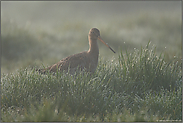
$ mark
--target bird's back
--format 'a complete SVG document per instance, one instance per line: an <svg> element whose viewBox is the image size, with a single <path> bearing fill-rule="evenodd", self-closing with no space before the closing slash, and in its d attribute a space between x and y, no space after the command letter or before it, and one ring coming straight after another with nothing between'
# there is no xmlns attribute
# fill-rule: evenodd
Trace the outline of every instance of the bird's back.
<svg viewBox="0 0 183 123"><path fill-rule="evenodd" d="M63 71L68 72L69 69L69 73L74 74L72 73L76 72L77 69L81 70L85 69L89 72L93 72L90 69L90 65L92 64L91 61L91 57L90 59L89 55L87 51L85 51L83 52L69 56L61 60L57 63L47 68L43 69L39 69L40 74L41 73L45 73L46 71L53 72L61 71L61 72Z"/></svg>

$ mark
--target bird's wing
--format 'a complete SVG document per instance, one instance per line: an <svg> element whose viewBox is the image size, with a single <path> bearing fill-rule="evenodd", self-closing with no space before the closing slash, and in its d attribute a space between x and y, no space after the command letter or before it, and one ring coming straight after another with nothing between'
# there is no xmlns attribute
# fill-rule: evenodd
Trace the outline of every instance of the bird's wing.
<svg viewBox="0 0 183 123"><path fill-rule="evenodd" d="M55 72L58 70L59 71L63 71L63 70L67 71L69 67L71 69L75 69L79 66L80 69L84 69L82 68L87 67L87 64L91 61L88 61L87 52L80 52L82 53L75 54L67 57L61 60L57 63L52 65L52 66L47 67L49 68L41 69L37 70L41 73L45 73L46 71Z"/></svg>

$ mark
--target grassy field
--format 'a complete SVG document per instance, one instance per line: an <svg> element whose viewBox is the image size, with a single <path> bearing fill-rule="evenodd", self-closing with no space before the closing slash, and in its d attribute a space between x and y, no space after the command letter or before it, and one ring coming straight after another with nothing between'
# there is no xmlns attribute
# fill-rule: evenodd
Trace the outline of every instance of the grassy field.
<svg viewBox="0 0 183 123"><path fill-rule="evenodd" d="M122 7L114 5L115 11L107 11L106 7L99 3L97 8L104 14L101 18L99 13L93 19L84 17L86 13L82 11L82 6L78 4L75 7L81 9L76 15L70 14L77 19L70 18L69 12L66 14L60 9L67 10L68 6L73 4L58 4L52 11L61 11L56 17L49 18L52 13L48 13L42 16L43 20L39 21L35 19L31 21L25 21L29 14L33 18L40 17L39 13L46 12L35 9L36 14L31 14L32 10L31 4L25 10L25 5L16 7L10 6L13 16L7 17L3 13L6 8L2 9L1 24L1 41L2 45L1 68L1 120L6 122L17 121L66 121L85 122L106 121L111 122L136 121L148 121L173 120L182 121L182 56L181 52L182 48L181 37L181 14L175 9L163 11L157 11L148 11L131 14L124 14L121 17L122 12L117 10ZM96 72L90 76L86 73L72 76L64 73L58 73L54 76L51 74L41 75L36 72L34 68L42 68L53 64L65 57L88 49L88 44L87 37L89 30L96 26L100 31L102 39L118 53L114 54L100 42L98 42L100 51L99 62ZM39 9L46 7L42 10L47 10L52 4L42 4L37 4ZM18 14L24 12L24 15L18 15L15 17L20 18L21 22L15 19L13 12L17 13L15 8L19 8ZM89 11L93 9L88 6ZM73 13L74 8L69 11ZM53 21L57 16L57 20ZM22 11L23 7L25 11Z"/></svg>
<svg viewBox="0 0 183 123"><path fill-rule="evenodd" d="M150 48L149 49L149 43L146 47L131 53L126 52L126 53L121 52L118 59L119 61L116 63L100 60L98 68L94 75L88 77L87 73L72 76L64 73L56 73L55 77L51 74L41 75L30 68L17 70L15 73L7 74L2 76L1 101L2 109L1 107L2 117L2 121L77 121L75 122L84 121L140 121L176 120L181 120L182 116L182 80L181 63L177 61L173 61L168 63L160 56L155 55L155 50Z"/></svg>

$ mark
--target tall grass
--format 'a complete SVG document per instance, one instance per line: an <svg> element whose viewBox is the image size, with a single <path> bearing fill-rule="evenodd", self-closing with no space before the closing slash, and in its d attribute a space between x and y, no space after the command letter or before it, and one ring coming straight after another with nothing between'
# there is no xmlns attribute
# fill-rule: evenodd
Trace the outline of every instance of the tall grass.
<svg viewBox="0 0 183 123"><path fill-rule="evenodd" d="M149 45L150 41L146 46L144 50L142 47L141 50L135 49L134 52L130 53L126 52L125 56L121 50L121 54L119 57L119 63L117 67L117 68L121 68L119 72L118 77L122 77L122 81L131 81L138 82L136 87L138 90L142 90L137 86L140 85L144 85L144 87L147 87L146 90L152 90L159 91L161 88L170 90L176 88L178 83L180 83L181 79L181 71L178 71L179 68L180 70L181 64L179 61L172 61L168 63L164 61L162 54L161 53L158 57L156 53L156 48L154 48L154 45L150 50ZM177 80L175 79L180 78Z"/></svg>
<svg viewBox="0 0 183 123"><path fill-rule="evenodd" d="M95 73L92 76L86 73L77 75L71 75L64 73L56 73L54 77L52 74L42 75L29 68L25 69L20 69L13 73L2 75L1 96L1 108L2 120L7 122L12 121L75 121L79 122L84 121L119 121L117 122L126 121L146 121L169 120L182 120L182 88L181 84L182 74L182 64L177 61L173 61L168 63L164 61L163 54L157 55L154 47L150 48L150 44L148 42L147 46L138 50L136 49L132 52L127 51L119 55L118 62L106 61L100 59L98 67Z"/></svg>

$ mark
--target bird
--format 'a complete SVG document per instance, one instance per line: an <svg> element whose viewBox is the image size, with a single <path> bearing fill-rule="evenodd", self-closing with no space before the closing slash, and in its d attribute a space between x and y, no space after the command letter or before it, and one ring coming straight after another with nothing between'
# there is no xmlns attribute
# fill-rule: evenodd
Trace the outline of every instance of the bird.
<svg viewBox="0 0 183 123"><path fill-rule="evenodd" d="M46 68L36 70L40 73L43 74L45 74L47 72L51 72L56 73L58 70L58 72L62 72L64 71L69 73L70 74L74 74L78 69L82 71L84 71L84 70L89 73L94 73L97 67L98 63L99 50L97 40L99 40L105 45L114 53L116 53L110 46L103 41L100 35L100 31L96 28L91 28L88 35L89 45L89 49L88 51L84 51L77 54L71 55L59 61L59 62L52 65Z"/></svg>

